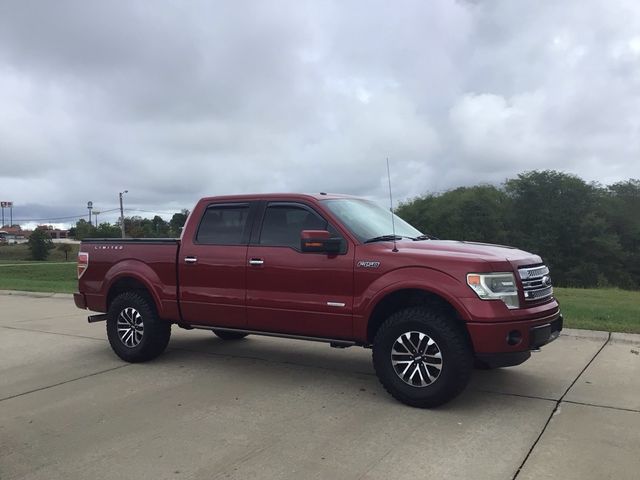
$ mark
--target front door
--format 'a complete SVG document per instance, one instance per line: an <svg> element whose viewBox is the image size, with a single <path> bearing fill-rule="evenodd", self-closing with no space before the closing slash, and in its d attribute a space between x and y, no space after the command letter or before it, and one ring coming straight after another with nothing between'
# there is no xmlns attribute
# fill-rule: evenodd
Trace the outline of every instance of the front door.
<svg viewBox="0 0 640 480"><path fill-rule="evenodd" d="M247 248L251 226L253 205L246 203L211 204L206 208L193 241L183 242L178 260L179 270L180 300L182 316L186 323L197 325L210 325L240 328L246 328L247 322L245 299L246 292Z"/></svg>
<svg viewBox="0 0 640 480"><path fill-rule="evenodd" d="M340 236L337 230L312 208L302 203L282 202L268 202L264 213L261 227L248 247L247 258L247 312L249 329L330 338L352 338L353 280L354 247L343 239L343 252L339 254L313 253L302 253L300 249L300 234L302 230L328 230L335 236Z"/></svg>

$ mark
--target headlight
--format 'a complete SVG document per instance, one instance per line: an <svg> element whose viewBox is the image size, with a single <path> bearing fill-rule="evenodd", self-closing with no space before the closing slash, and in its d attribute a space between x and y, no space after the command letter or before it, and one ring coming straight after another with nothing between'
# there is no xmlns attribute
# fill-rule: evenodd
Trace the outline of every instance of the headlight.
<svg viewBox="0 0 640 480"><path fill-rule="evenodd" d="M513 273L507 272L505 273L473 273L467 274L467 283L481 299L485 300L494 299L502 300L509 309L520 308L517 287Z"/></svg>

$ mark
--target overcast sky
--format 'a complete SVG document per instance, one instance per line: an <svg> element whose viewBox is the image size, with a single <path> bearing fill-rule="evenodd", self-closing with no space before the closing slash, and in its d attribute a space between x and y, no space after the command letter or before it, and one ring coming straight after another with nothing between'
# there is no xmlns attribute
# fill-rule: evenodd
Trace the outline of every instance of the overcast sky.
<svg viewBox="0 0 640 480"><path fill-rule="evenodd" d="M559 169L603 184L640 176L640 4L637 0L491 1L202 1L0 1L0 200L14 201L14 219L51 218L84 213L89 199L99 211L118 207L118 192L127 189L126 207L165 213L190 207L203 195L273 191L342 192L384 200L386 193L386 157L390 157L394 195L398 200L480 182L497 183L531 169ZM115 221L115 212L100 218Z"/></svg>

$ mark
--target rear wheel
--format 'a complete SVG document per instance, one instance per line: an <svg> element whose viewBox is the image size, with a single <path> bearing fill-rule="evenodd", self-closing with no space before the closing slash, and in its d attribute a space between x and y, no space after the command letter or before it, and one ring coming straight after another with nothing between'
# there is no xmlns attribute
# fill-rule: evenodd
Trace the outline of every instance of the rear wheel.
<svg viewBox="0 0 640 480"><path fill-rule="evenodd" d="M171 323L159 319L153 302L145 295L135 292L126 292L117 296L112 302L109 308L107 323L107 334L111 347L118 356L125 361L134 363L147 361L157 357L165 350L171 336Z"/></svg>
<svg viewBox="0 0 640 480"><path fill-rule="evenodd" d="M235 332L222 330L218 330L214 329L213 332L215 335L224 340L238 340L244 338L249 334L247 333Z"/></svg>
<svg viewBox="0 0 640 480"><path fill-rule="evenodd" d="M374 340L373 351L373 361L377 376L386 390L399 401L411 406L423 408L435 407L449 401L463 391L469 381L473 365L473 357L464 331L442 312L419 306L399 311L389 317L379 329Z"/></svg>

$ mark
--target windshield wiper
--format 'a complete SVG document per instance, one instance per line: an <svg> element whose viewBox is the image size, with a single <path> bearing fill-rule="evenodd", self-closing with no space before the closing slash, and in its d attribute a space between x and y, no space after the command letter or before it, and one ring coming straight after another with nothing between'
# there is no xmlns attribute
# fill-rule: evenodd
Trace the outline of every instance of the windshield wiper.
<svg viewBox="0 0 640 480"><path fill-rule="evenodd" d="M423 234L416 237L414 237L411 239L415 241L428 240L437 240L437 238L433 236L427 234Z"/></svg>
<svg viewBox="0 0 640 480"><path fill-rule="evenodd" d="M404 237L399 235L387 234L388 235L383 235L375 237L373 237L363 242L366 243L371 243L381 241L387 241L400 240L403 238L411 238L409 237Z"/></svg>

